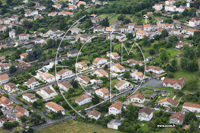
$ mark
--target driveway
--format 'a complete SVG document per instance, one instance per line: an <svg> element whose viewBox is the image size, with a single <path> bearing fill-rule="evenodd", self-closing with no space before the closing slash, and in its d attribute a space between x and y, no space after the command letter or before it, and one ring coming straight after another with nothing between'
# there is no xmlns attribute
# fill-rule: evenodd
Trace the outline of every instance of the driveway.
<svg viewBox="0 0 200 133"><path fill-rule="evenodd" d="M161 81L157 79L150 79L152 80L148 80L144 85L144 86L148 86L159 87L163 87L163 85L162 81ZM143 85L142 84L142 86L143 86Z"/></svg>

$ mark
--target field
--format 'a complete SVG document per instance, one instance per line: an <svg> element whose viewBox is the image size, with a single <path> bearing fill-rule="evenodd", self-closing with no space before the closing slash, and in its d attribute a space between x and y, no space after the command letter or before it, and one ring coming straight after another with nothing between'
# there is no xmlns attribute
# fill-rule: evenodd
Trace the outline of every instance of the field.
<svg viewBox="0 0 200 133"><path fill-rule="evenodd" d="M74 121L70 120L67 121L58 123L54 125L37 131L36 133L57 133L55 132L62 133L95 133L93 132L100 133L119 133L119 131L111 129L105 128L100 126L92 125L84 123Z"/></svg>

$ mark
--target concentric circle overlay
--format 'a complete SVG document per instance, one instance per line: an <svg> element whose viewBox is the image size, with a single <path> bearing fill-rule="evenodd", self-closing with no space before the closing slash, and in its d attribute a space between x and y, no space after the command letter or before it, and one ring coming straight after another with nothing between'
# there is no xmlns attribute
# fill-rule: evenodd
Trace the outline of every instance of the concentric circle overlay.
<svg viewBox="0 0 200 133"><path fill-rule="evenodd" d="M80 20L86 17L86 15L82 17L78 20L67 30L62 38L62 40L61 40L57 50L55 61L55 68L56 80L57 84L59 83L59 79L57 79L57 68L56 70L57 66L56 67L57 63L57 60L59 52L58 53L61 44L64 38L70 29L74 27ZM129 55L131 51L132 53L132 48L135 44L137 46L142 54L144 61L144 76L145 78L146 62L145 57L143 52L139 45L137 43L133 43L133 45L131 47L130 51L127 51L127 50L124 44L122 42L121 46L121 50L125 49L125 50L128 55ZM65 97L61 91L60 86L59 89L60 93L66 102L73 110L74 111L80 116L84 118L86 117L84 116L72 106L71 105ZM78 59L78 58L82 49L85 45L87 43L93 38L97 37L95 36L93 36L91 37L85 41L81 48L80 49L78 54L76 58L76 64ZM141 86L143 82L144 78L143 78L140 83L141 84L137 85L130 96L129 97L135 93ZM119 94L112 97L111 96L111 76L112 72L110 69L110 101L112 101L112 98L116 96L118 96L122 93L119 93ZM112 51L112 41L110 41L110 54ZM84 88L81 84L79 84L83 90L84 90L86 94L89 94ZM80 73L77 73L77 68L76 70L75 77L78 77L78 75L81 75L81 71ZM102 102L95 105L92 106L95 107L95 106L105 102L109 100L107 99L103 101ZM112 60L110 56L110 68L111 66ZM113 33L112 31L110 34L110 38ZM122 55L121 55L122 57L124 56ZM122 60L121 63L123 62Z"/></svg>

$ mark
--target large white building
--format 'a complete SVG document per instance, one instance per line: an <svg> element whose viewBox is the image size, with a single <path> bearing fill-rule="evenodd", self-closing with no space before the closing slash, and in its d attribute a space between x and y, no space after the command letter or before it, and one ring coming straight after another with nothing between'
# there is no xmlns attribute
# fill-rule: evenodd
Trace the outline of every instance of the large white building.
<svg viewBox="0 0 200 133"><path fill-rule="evenodd" d="M22 97L23 99L29 102L34 103L32 102L37 101L37 99L35 95L36 94L30 93L25 93L27 94L23 94Z"/></svg>
<svg viewBox="0 0 200 133"><path fill-rule="evenodd" d="M48 73L44 73L42 74L41 74L39 78L42 80L47 82L50 83L55 81L55 76Z"/></svg>
<svg viewBox="0 0 200 133"><path fill-rule="evenodd" d="M146 107L142 109L138 112L138 120L143 121L150 121L153 117L153 110L147 107Z"/></svg>
<svg viewBox="0 0 200 133"><path fill-rule="evenodd" d="M177 107L179 105L179 101L176 101L172 99L169 97L168 98L162 99L159 101L158 100L158 105L166 107L170 107L173 106Z"/></svg>
<svg viewBox="0 0 200 133"><path fill-rule="evenodd" d="M58 82L58 86L63 90L67 92L69 89L70 88L74 87L67 81L63 81L59 83Z"/></svg>
<svg viewBox="0 0 200 133"><path fill-rule="evenodd" d="M65 115L65 109L61 106L53 102L47 102L49 103L45 103L45 107L52 111L58 113L56 112L61 111L62 115Z"/></svg>
<svg viewBox="0 0 200 133"><path fill-rule="evenodd" d="M134 72L130 74L131 77L136 80L140 80L140 81L144 79L144 76L142 72Z"/></svg>
<svg viewBox="0 0 200 133"><path fill-rule="evenodd" d="M9 82L10 78L7 74L3 74L5 75L0 75L0 85L2 85Z"/></svg>
<svg viewBox="0 0 200 133"><path fill-rule="evenodd" d="M63 79L73 76L72 71L72 70L67 69L63 69L59 71L59 73L58 71L56 75L57 79Z"/></svg>
<svg viewBox="0 0 200 133"><path fill-rule="evenodd" d="M184 109L188 111L200 113L200 104L189 103L185 102L182 107L182 109Z"/></svg>
<svg viewBox="0 0 200 133"><path fill-rule="evenodd" d="M98 77L104 77L102 76L108 77L108 74L105 70L101 69L100 70L96 70L93 74L97 76Z"/></svg>
<svg viewBox="0 0 200 133"><path fill-rule="evenodd" d="M97 95L103 98L108 98L110 94L109 90L106 88L101 88L96 90L95 91L96 95Z"/></svg>
<svg viewBox="0 0 200 133"><path fill-rule="evenodd" d="M162 4L157 3L152 7L157 11L158 11L162 10L163 6Z"/></svg>
<svg viewBox="0 0 200 133"><path fill-rule="evenodd" d="M114 64L116 65L111 66L110 70L111 68L111 71L117 72L121 72L119 73L124 72L125 72L125 67L123 67L123 66L119 64Z"/></svg>
<svg viewBox="0 0 200 133"><path fill-rule="evenodd" d="M93 111L89 111L86 115L91 119L99 120L98 119L100 118L101 114L101 113L95 110L91 110Z"/></svg>
<svg viewBox="0 0 200 133"><path fill-rule="evenodd" d="M114 87L118 90L120 91L124 89L128 89L127 88L132 86L130 82L123 80L121 80L117 83L116 83Z"/></svg>
<svg viewBox="0 0 200 133"><path fill-rule="evenodd" d="M93 62L94 65L97 66L101 66L106 63L107 63L107 59L103 58L95 58Z"/></svg>
<svg viewBox="0 0 200 133"><path fill-rule="evenodd" d="M135 94L137 95L133 95L129 97L128 101L131 102L144 103L145 101L145 96L144 96L140 94Z"/></svg>
<svg viewBox="0 0 200 133"><path fill-rule="evenodd" d="M122 104L118 102L119 103L116 103L112 104L109 108L109 115L112 114L116 115L121 113L123 106Z"/></svg>
<svg viewBox="0 0 200 133"><path fill-rule="evenodd" d="M155 66L150 66L145 68L147 69L145 71L147 72L151 72L159 75L165 72L163 69Z"/></svg>
<svg viewBox="0 0 200 133"><path fill-rule="evenodd" d="M82 96L75 100L75 101L79 106L92 102L92 98L88 95L84 94L82 95L80 95Z"/></svg>

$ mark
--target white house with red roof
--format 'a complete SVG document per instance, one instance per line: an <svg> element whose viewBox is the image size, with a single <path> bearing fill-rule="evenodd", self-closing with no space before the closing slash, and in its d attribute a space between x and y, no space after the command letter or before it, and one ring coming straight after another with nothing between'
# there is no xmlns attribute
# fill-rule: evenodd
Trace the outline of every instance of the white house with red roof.
<svg viewBox="0 0 200 133"><path fill-rule="evenodd" d="M21 116L27 116L28 118L29 114L29 111L28 111L24 108L18 105L17 105L14 110L14 112L16 112L15 116L17 117L17 120L20 119Z"/></svg>
<svg viewBox="0 0 200 133"><path fill-rule="evenodd" d="M169 123L173 124L177 124L182 125L184 121L185 117L186 116L179 112L172 114L169 119L171 121Z"/></svg>
<svg viewBox="0 0 200 133"><path fill-rule="evenodd" d="M32 77L33 78L31 78L24 84L29 88L34 89L34 87L40 84L36 79Z"/></svg>
<svg viewBox="0 0 200 133"><path fill-rule="evenodd" d="M118 102L113 104L108 108L109 110L109 115L112 114L116 115L121 113L123 106L121 103Z"/></svg>
<svg viewBox="0 0 200 133"><path fill-rule="evenodd" d="M48 16L52 16L52 17L57 15L57 12L52 12L48 14Z"/></svg>
<svg viewBox="0 0 200 133"><path fill-rule="evenodd" d="M145 35L148 36L148 33L146 31L142 30L138 30L136 33L136 38L138 39L142 39Z"/></svg>
<svg viewBox="0 0 200 133"><path fill-rule="evenodd" d="M162 4L158 3L157 3L151 8L153 8L157 11L158 11L162 10L163 6Z"/></svg>
<svg viewBox="0 0 200 133"><path fill-rule="evenodd" d="M69 10L76 10L77 8L77 6L75 5L70 5L69 8Z"/></svg>
<svg viewBox="0 0 200 133"><path fill-rule="evenodd" d="M134 72L130 73L130 75L133 79L137 80L141 80L140 81L144 79L144 76L142 72Z"/></svg>
<svg viewBox="0 0 200 133"><path fill-rule="evenodd" d="M173 79L169 78L165 78L163 81L163 86L166 87L171 87L177 90L181 90L184 86L186 82L186 79L185 78Z"/></svg>
<svg viewBox="0 0 200 133"><path fill-rule="evenodd" d="M3 107L8 109L13 107L14 103L13 101L8 98L4 96L3 95L0 99L0 105Z"/></svg>
<svg viewBox="0 0 200 133"><path fill-rule="evenodd" d="M25 41L23 40L29 40L29 34L28 34L23 33L19 34L19 40Z"/></svg>
<svg viewBox="0 0 200 133"><path fill-rule="evenodd" d="M82 1L78 1L80 2L76 5L79 7L81 6L79 5L84 5L85 7L86 3L87 2Z"/></svg>
<svg viewBox="0 0 200 133"><path fill-rule="evenodd" d="M56 91L54 90L52 86L48 86L44 88L41 88L39 91L35 92L44 98L42 99L49 99L57 95Z"/></svg>
<svg viewBox="0 0 200 133"><path fill-rule="evenodd" d="M68 91L70 89L68 88L73 88L73 86L67 81L63 81L59 83L58 84L59 88L60 88L65 91Z"/></svg>
<svg viewBox="0 0 200 133"><path fill-rule="evenodd" d="M165 11L168 12L168 11L171 12L176 12L176 6L174 5L165 5Z"/></svg>
<svg viewBox="0 0 200 133"><path fill-rule="evenodd" d="M187 110L188 111L200 113L200 104L190 103L185 102L182 107L183 110Z"/></svg>
<svg viewBox="0 0 200 133"><path fill-rule="evenodd" d="M117 52L113 52L111 53L107 53L107 57L112 57L110 58L116 60L120 59L120 57L118 53Z"/></svg>
<svg viewBox="0 0 200 133"><path fill-rule="evenodd" d="M100 66L106 63L107 63L107 59L103 58L95 58L93 62L94 65L96 66Z"/></svg>
<svg viewBox="0 0 200 133"><path fill-rule="evenodd" d="M9 74L3 74L5 75L0 75L0 85L2 85L9 82L10 78L8 75Z"/></svg>
<svg viewBox="0 0 200 133"><path fill-rule="evenodd" d="M162 99L159 101L158 100L158 105L166 107L175 106L176 108L179 104L179 101L176 101L170 98L170 97L166 97L168 98Z"/></svg>
<svg viewBox="0 0 200 133"><path fill-rule="evenodd" d="M198 31L198 30L190 28L188 28L186 32L187 36L188 35L194 36L194 32Z"/></svg>
<svg viewBox="0 0 200 133"><path fill-rule="evenodd" d="M193 18L189 20L189 25L190 27L194 27L200 25L200 18Z"/></svg>
<svg viewBox="0 0 200 133"><path fill-rule="evenodd" d="M163 69L155 66L150 66L146 67L146 70L144 71L149 72L151 73L151 72L159 75L165 72Z"/></svg>
<svg viewBox="0 0 200 133"><path fill-rule="evenodd" d="M55 76L51 74L47 73L43 73L39 76L40 80L41 80L45 81L49 83L56 81L55 80Z"/></svg>
<svg viewBox="0 0 200 133"><path fill-rule="evenodd" d="M120 80L119 82L114 85L115 88L120 91L124 89L128 89L127 88L132 86L133 85L129 82L124 80Z"/></svg>
<svg viewBox="0 0 200 133"><path fill-rule="evenodd" d="M75 79L80 83L78 84L80 84L84 86L87 86L89 83L91 79L88 77L84 75L82 76L80 76Z"/></svg>
<svg viewBox="0 0 200 133"><path fill-rule="evenodd" d="M96 90L95 89L95 93L99 96L103 98L108 98L110 94L109 90L106 88L101 88Z"/></svg>
<svg viewBox="0 0 200 133"><path fill-rule="evenodd" d="M127 59L127 64L128 62L130 66L134 66L138 64L139 66L143 66L142 62L141 61L137 61L133 59L129 59L128 61Z"/></svg>
<svg viewBox="0 0 200 133"><path fill-rule="evenodd" d="M86 62L82 61L83 62L79 62L75 63L75 68L79 73L79 71L83 71L88 69L88 66Z"/></svg>
<svg viewBox="0 0 200 133"><path fill-rule="evenodd" d="M35 95L36 94L30 93L25 93L27 94L23 94L22 97L23 99L27 101L32 103L36 101L37 101L37 99Z"/></svg>
<svg viewBox="0 0 200 133"><path fill-rule="evenodd" d="M91 110L93 111L89 111L86 115L91 119L99 120L98 119L100 118L101 114L101 113L95 110Z"/></svg>
<svg viewBox="0 0 200 133"><path fill-rule="evenodd" d="M63 79L73 76L72 70L67 69L63 69L58 72L56 74L57 79Z"/></svg>
<svg viewBox="0 0 200 133"><path fill-rule="evenodd" d="M25 59L28 55L28 53L22 53L24 54L20 54L20 58L21 60Z"/></svg>
<svg viewBox="0 0 200 133"><path fill-rule="evenodd" d="M121 72L119 73L125 72L125 67L123 67L123 66L119 64L114 64L116 65L111 66L110 70L111 68L111 71L116 72Z"/></svg>
<svg viewBox="0 0 200 133"><path fill-rule="evenodd" d="M95 75L95 73L97 77L104 77L102 76L108 77L108 73L104 70L102 69L98 69L100 70L96 70L93 74Z"/></svg>
<svg viewBox="0 0 200 133"><path fill-rule="evenodd" d="M61 106L53 102L47 102L49 103L45 103L45 107L52 111L58 113L56 112L61 111L62 115L65 115L65 109Z"/></svg>
<svg viewBox="0 0 200 133"><path fill-rule="evenodd" d="M137 94L130 96L128 100L130 102L144 103L145 101L145 96L140 94Z"/></svg>
<svg viewBox="0 0 200 133"><path fill-rule="evenodd" d="M58 10L62 8L62 4L53 4L55 5L51 5L56 9L58 9Z"/></svg>
<svg viewBox="0 0 200 133"><path fill-rule="evenodd" d="M88 95L84 94L82 95L78 98L74 101L80 106L91 102L92 102L92 97L91 97Z"/></svg>
<svg viewBox="0 0 200 133"><path fill-rule="evenodd" d="M138 120L143 121L150 121L153 117L153 110L148 107L146 107L142 109L138 112Z"/></svg>

